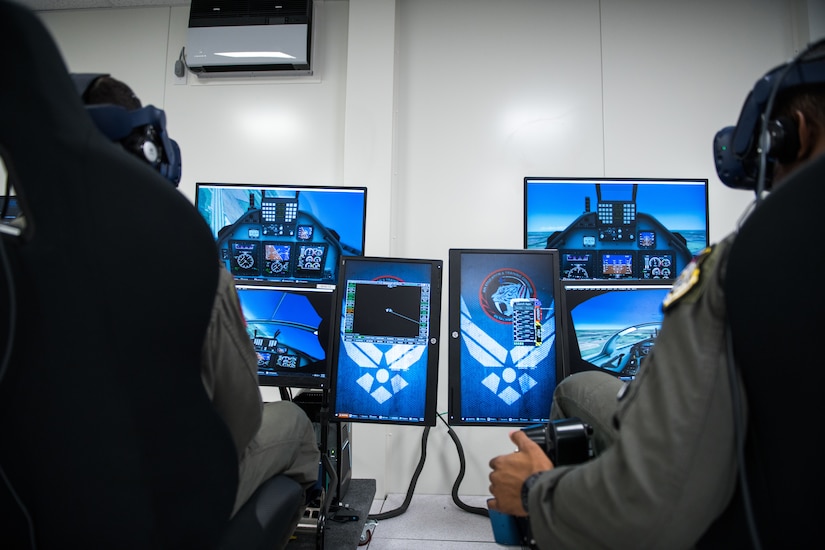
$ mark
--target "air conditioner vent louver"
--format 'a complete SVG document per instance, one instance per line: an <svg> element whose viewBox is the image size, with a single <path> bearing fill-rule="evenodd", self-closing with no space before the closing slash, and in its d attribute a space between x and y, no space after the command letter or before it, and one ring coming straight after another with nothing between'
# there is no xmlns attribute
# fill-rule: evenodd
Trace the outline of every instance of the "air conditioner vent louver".
<svg viewBox="0 0 825 550"><path fill-rule="evenodd" d="M204 26L229 26L267 24L307 23L311 13L311 0L247 0L243 1L227 0L191 0L189 27Z"/></svg>

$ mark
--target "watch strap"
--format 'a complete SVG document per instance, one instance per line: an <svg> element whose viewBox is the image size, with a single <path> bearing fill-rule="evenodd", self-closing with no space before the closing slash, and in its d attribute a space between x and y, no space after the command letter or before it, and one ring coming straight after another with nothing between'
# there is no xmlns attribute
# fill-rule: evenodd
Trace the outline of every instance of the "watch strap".
<svg viewBox="0 0 825 550"><path fill-rule="evenodd" d="M529 513L529 492L532 487L536 482L540 476L544 472L537 472L530 475L524 482L521 491L521 495L522 505L525 511Z"/></svg>

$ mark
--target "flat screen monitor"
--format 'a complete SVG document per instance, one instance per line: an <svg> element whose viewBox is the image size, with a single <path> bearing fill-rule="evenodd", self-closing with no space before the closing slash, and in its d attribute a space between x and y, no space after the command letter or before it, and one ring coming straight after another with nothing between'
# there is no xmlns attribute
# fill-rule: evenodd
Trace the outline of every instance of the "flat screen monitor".
<svg viewBox="0 0 825 550"><path fill-rule="evenodd" d="M306 284L242 281L235 284L247 330L258 358L258 385L322 389L327 385L330 356L332 317L334 306L335 286L326 284Z"/></svg>
<svg viewBox="0 0 825 550"><path fill-rule="evenodd" d="M216 239L221 260L236 280L252 280L335 283L337 276L336 270L343 255L364 255L366 212L366 187L337 187L246 184L196 183L196 206L208 223Z"/></svg>
<svg viewBox="0 0 825 550"><path fill-rule="evenodd" d="M560 286L558 252L554 250L512 250L450 249L449 254L449 393L448 416L450 425L500 425L519 426L548 421L554 388L562 373L562 347L559 340L560 324L556 313L561 291Z"/></svg>
<svg viewBox="0 0 825 550"><path fill-rule="evenodd" d="M440 310L443 262L439 260L363 257L343 257L340 266L335 332L330 389L331 419L337 421L434 426L436 419L436 400L439 348Z"/></svg>
<svg viewBox="0 0 825 550"><path fill-rule="evenodd" d="M526 177L524 181L524 246L528 249L556 249L560 250L561 274L563 279L674 279L696 254L708 245L708 179L635 179Z"/></svg>
<svg viewBox="0 0 825 550"><path fill-rule="evenodd" d="M636 377L653 347L661 327L663 316L662 303L671 287L666 281L564 281L562 316L567 340L566 344L567 374L589 370L600 370L625 380L631 380Z"/></svg>

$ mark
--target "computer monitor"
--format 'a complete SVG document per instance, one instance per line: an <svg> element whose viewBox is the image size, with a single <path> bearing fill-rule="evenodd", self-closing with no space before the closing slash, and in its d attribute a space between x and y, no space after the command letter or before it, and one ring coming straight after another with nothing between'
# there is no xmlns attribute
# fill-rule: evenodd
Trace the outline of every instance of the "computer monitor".
<svg viewBox="0 0 825 550"><path fill-rule="evenodd" d="M364 255L366 212L366 187L301 186L250 184L196 183L196 204L215 236L221 260L236 280L253 280L335 283L337 278L337 267L343 255Z"/></svg>
<svg viewBox="0 0 825 550"><path fill-rule="evenodd" d="M337 421L434 426L436 421L436 399L439 343L441 291L443 262L438 260L368 257L343 257L340 266L335 332L330 387L330 419Z"/></svg>
<svg viewBox="0 0 825 550"><path fill-rule="evenodd" d="M560 340L560 322L556 313L561 294L558 251L552 250L512 250L450 249L449 254L449 373L449 392L448 415L450 425L492 426L496 425L519 426L548 421L554 389L562 374L562 346Z"/></svg>
<svg viewBox="0 0 825 550"><path fill-rule="evenodd" d="M694 256L708 245L708 179L627 179L526 177L524 181L524 247L528 249L556 249L560 250L561 274L563 279L675 279Z"/></svg>
<svg viewBox="0 0 825 550"><path fill-rule="evenodd" d="M329 366L335 291L335 285L262 282L258 281L238 281L236 288L249 335L258 357L258 385L270 386L322 389L326 387Z"/></svg>
<svg viewBox="0 0 825 550"><path fill-rule="evenodd" d="M625 380L632 380L639 372L659 333L663 318L662 302L672 286L665 281L637 281L565 281L561 315L566 336L566 373L573 373L589 370L601 370Z"/></svg>

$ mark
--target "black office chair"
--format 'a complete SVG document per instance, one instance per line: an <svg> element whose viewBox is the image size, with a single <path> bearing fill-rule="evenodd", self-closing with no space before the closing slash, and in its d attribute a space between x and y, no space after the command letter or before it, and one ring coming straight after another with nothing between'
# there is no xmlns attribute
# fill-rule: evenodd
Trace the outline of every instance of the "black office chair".
<svg viewBox="0 0 825 550"><path fill-rule="evenodd" d="M822 206L825 202L825 155L793 175L760 204L742 226L730 252L725 288L734 355L742 376L748 410L744 457L747 485L754 523L763 548L784 548L805 547L819 536L822 509L815 504L824 491L821 456L817 451L825 377L820 340L822 336L822 317L825 312L825 258L822 247ZM747 515L742 493L746 486L740 483L738 490L725 514L705 537L706 547L748 547L750 543Z"/></svg>
<svg viewBox="0 0 825 550"><path fill-rule="evenodd" d="M201 382L199 357L217 282L217 252L211 233L192 204L156 171L101 135L86 112L53 40L36 15L16 4L0 0L0 46L10 54L0 85L0 154L25 216L26 227L18 236L10 226L0 227L0 527L0 548L275 548L285 546L303 512L305 497L300 484L281 475L266 482L230 521L238 479L237 455L229 431L213 408Z"/></svg>

